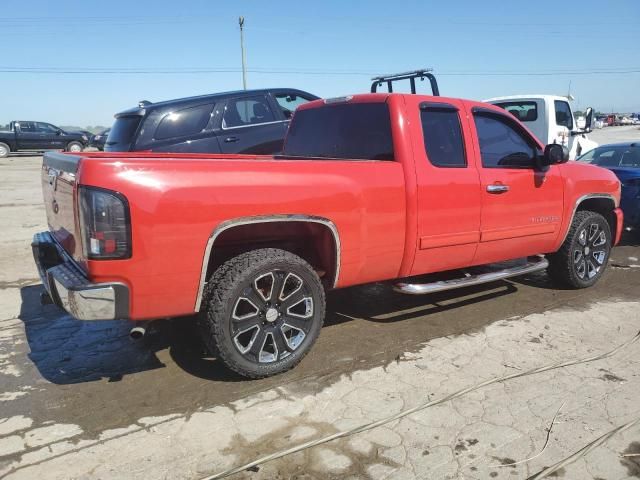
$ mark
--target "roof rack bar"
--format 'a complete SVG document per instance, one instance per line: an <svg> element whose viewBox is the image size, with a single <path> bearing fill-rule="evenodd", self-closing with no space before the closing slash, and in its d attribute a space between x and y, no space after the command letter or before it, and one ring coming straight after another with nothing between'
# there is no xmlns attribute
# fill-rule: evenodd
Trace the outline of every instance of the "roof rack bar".
<svg viewBox="0 0 640 480"><path fill-rule="evenodd" d="M376 93L378 87L386 83L388 92L393 94L393 82L409 79L412 94L416 94L416 84L415 79L418 78L422 81L426 78L429 80L433 96L438 96L440 95L437 81L432 73L433 69L421 69L419 70L388 75L384 75L372 78L371 93Z"/></svg>

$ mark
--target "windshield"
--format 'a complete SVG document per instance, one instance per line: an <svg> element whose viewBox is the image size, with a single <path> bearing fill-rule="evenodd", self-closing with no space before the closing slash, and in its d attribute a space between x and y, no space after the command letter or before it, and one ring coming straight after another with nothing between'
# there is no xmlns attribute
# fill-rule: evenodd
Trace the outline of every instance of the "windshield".
<svg viewBox="0 0 640 480"><path fill-rule="evenodd" d="M141 116L123 116L117 118L110 131L105 145L105 151L128 151L132 148L133 139L141 119Z"/></svg>
<svg viewBox="0 0 640 480"><path fill-rule="evenodd" d="M617 167L640 168L640 147L630 146L602 146L592 150L579 157L578 161L605 167Z"/></svg>
<svg viewBox="0 0 640 480"><path fill-rule="evenodd" d="M389 109L386 103L345 103L302 110L296 112L287 136L283 154L287 156L297 156L348 159L379 160L394 160Z"/></svg>

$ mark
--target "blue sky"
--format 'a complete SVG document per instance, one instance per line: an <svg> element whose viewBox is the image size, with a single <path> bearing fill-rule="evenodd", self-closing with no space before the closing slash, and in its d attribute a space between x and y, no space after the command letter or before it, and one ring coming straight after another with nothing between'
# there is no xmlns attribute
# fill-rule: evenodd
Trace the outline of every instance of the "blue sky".
<svg viewBox="0 0 640 480"><path fill-rule="evenodd" d="M13 3L0 20L0 40L3 45L0 67L0 125L15 119L43 120L62 125L108 125L116 112L134 106L141 98L153 101L241 88L238 16L244 14L249 88L291 86L325 97L367 91L371 74L388 73L433 66L443 95L477 99L510 94L535 93L565 94L571 81L571 93L576 97L575 108L591 106L604 111L640 111L640 0L607 0L508 2L495 0L437 1L380 1L354 2L325 0L320 2L246 0L230 2L199 0L166 1L156 0L111 0L104 2L33 0Z"/></svg>

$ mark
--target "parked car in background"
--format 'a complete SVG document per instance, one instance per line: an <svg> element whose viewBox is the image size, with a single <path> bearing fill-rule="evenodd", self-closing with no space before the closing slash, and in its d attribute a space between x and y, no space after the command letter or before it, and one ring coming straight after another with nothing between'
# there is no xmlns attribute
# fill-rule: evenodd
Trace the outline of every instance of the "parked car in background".
<svg viewBox="0 0 640 480"><path fill-rule="evenodd" d="M318 98L310 93L295 89L277 88L228 92L153 103L142 100L137 107L117 114L104 147L108 152L147 150L164 152L273 154L281 151L284 137L294 111L298 106Z"/></svg>
<svg viewBox="0 0 640 480"><path fill-rule="evenodd" d="M9 130L5 131L0 131L0 157L6 157L12 152L16 152L24 150L30 150L41 151L53 149L60 149L72 152L81 152L88 143L89 139L86 134L79 132L66 131L49 123L34 121L12 121L9 126Z"/></svg>
<svg viewBox="0 0 640 480"><path fill-rule="evenodd" d="M259 379L293 368L312 347L324 323L326 290L373 282L392 281L398 293L418 295L482 283L547 269L552 279L572 289L593 286L604 273L612 247L619 241L623 219L619 207L620 183L612 172L568 160L567 148L557 144L542 145L522 123L502 109L486 103L435 96L373 93L310 102L297 108L281 155L219 155L137 152L116 155L47 153L43 159L42 181L49 231L35 235L32 245L38 269L51 301L81 320L143 320L198 314L204 344L227 366L243 376ZM207 99L207 115L234 123L265 113L260 105L275 107L261 94L258 101ZM417 276L459 269L435 280ZM56 190L50 177L65 177ZM226 126L222 137L232 135ZM219 100L227 107L214 107Z"/></svg>
<svg viewBox="0 0 640 480"><path fill-rule="evenodd" d="M579 158L580 162L588 163L609 169L617 176L621 183L622 187L620 206L624 213L625 227L630 230L640 231L640 142L625 142L613 144L602 145L591 151L586 153Z"/></svg>
<svg viewBox="0 0 640 480"><path fill-rule="evenodd" d="M101 151L103 151L106 140L109 133L111 129L107 129L103 131L91 136L89 146L96 148Z"/></svg>
<svg viewBox="0 0 640 480"><path fill-rule="evenodd" d="M587 138L586 134L590 132L593 115L593 111L589 106L585 116L584 127L580 128L574 118L569 102L573 98L549 95L517 95L492 98L485 101L505 109L528 127L540 140L544 144L558 144L568 147L570 160L574 160L583 153L597 147L597 143Z"/></svg>
<svg viewBox="0 0 640 480"><path fill-rule="evenodd" d="M593 128L596 128L600 129L605 127L608 126L607 120L607 116L601 115L597 117L593 124Z"/></svg>
<svg viewBox="0 0 640 480"><path fill-rule="evenodd" d="M622 116L620 120L620 125L624 126L628 126L633 124L633 123L632 119L626 116Z"/></svg>

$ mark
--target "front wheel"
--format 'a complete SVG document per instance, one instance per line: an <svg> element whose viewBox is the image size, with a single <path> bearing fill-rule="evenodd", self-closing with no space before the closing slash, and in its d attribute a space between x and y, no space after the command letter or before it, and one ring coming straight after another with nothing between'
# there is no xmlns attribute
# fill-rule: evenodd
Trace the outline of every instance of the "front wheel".
<svg viewBox="0 0 640 480"><path fill-rule="evenodd" d="M243 376L251 378L262 378L283 372L292 368L306 355L319 335L325 316L325 293L318 275L306 261L287 251L269 248L251 251L230 259L216 270L209 281L204 296L203 310L200 314L199 321L204 341L210 351L224 362L226 366Z"/></svg>
<svg viewBox="0 0 640 480"><path fill-rule="evenodd" d="M66 146L66 151L74 153L78 153L83 151L83 145L79 142L71 142Z"/></svg>
<svg viewBox="0 0 640 480"><path fill-rule="evenodd" d="M552 279L565 286L576 289L589 287L596 283L603 274L610 255L612 243L610 227L605 218L600 214L589 211L579 211L575 215L566 238L559 251L547 256L550 265L548 271Z"/></svg>

